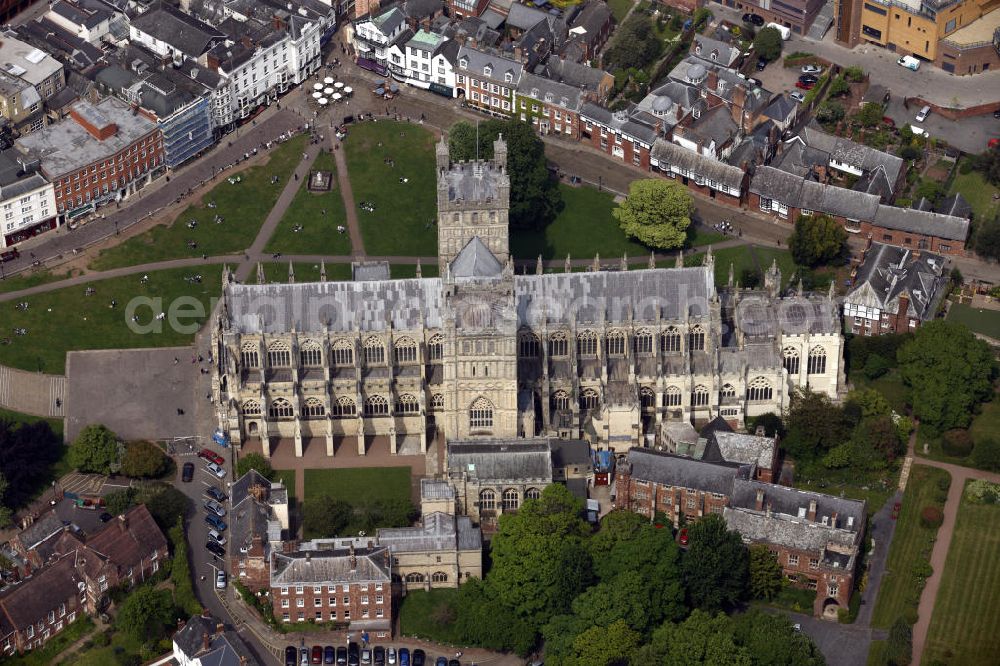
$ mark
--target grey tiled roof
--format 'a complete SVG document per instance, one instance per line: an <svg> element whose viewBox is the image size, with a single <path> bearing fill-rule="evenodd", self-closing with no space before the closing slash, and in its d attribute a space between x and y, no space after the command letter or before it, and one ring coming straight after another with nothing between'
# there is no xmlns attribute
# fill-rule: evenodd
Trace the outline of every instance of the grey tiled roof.
<svg viewBox="0 0 1000 666"><path fill-rule="evenodd" d="M791 296L775 301L762 292L744 292L736 309L737 326L748 336L772 339L780 333L794 335L808 332L815 334L832 334L840 330L840 317L835 303L824 296L808 295L801 297ZM766 345L756 348L764 358L757 358L758 362L771 358L774 351L772 346ZM746 351L750 350L752 346L746 345ZM767 365L755 367L771 367L769 362Z"/></svg>
<svg viewBox="0 0 1000 666"><path fill-rule="evenodd" d="M672 454L642 449L635 448L628 450L627 459L631 467L631 475L633 479L652 482L668 486L686 488L730 496L734 481L740 472L739 465L730 463L710 463Z"/></svg>
<svg viewBox="0 0 1000 666"><path fill-rule="evenodd" d="M922 211L885 205L879 205L872 223L881 227L952 240L965 241L969 234L969 219L927 211Z"/></svg>
<svg viewBox="0 0 1000 666"><path fill-rule="evenodd" d="M763 115L777 121L784 121L795 113L797 109L797 103L792 100L784 93L775 97L769 105L763 110Z"/></svg>
<svg viewBox="0 0 1000 666"><path fill-rule="evenodd" d="M223 39L224 35L208 24L165 3L159 3L145 12L131 19L132 26L147 34L172 46L186 55L196 58L207 52L212 44Z"/></svg>
<svg viewBox="0 0 1000 666"><path fill-rule="evenodd" d="M477 76L484 76L498 82L504 82L507 74L511 74L511 81L508 86L516 85L519 80L523 67L521 63L499 55L490 53L463 45L459 50L458 56L459 68ZM487 68L491 69L490 76L484 73ZM461 64L464 58L466 64L463 68Z"/></svg>
<svg viewBox="0 0 1000 666"><path fill-rule="evenodd" d="M550 440L550 445L552 452L552 464L556 467L564 467L570 465L590 465L591 463L589 442L583 440L570 440L555 438Z"/></svg>
<svg viewBox="0 0 1000 666"><path fill-rule="evenodd" d="M763 512L727 507L723 511L723 516L729 529L739 532L746 541L770 543L809 552L825 555L828 547L832 546L839 549L849 551L853 550L857 538L855 534L843 529L832 529L819 523L777 514L768 515Z"/></svg>
<svg viewBox="0 0 1000 666"><path fill-rule="evenodd" d="M865 172L874 170L877 166L882 166L885 170L889 182L895 185L904 166L904 162L901 158L855 142L849 139L832 135L819 129L813 122L802 129L801 138L809 145L829 153L831 159L841 163L849 164Z"/></svg>
<svg viewBox="0 0 1000 666"><path fill-rule="evenodd" d="M858 271L853 287L845 298L845 302L889 312L898 313L900 296L905 295L909 301L906 315L917 319L926 320L933 316L935 298L944 283L943 275L944 257L923 251L917 257L909 249L872 242Z"/></svg>
<svg viewBox="0 0 1000 666"><path fill-rule="evenodd" d="M256 661L238 636L232 630L217 631L220 621L210 616L193 616L172 638L173 642L188 659L193 660L197 657L202 666L256 666ZM203 647L205 635L209 635L209 646L207 650Z"/></svg>
<svg viewBox="0 0 1000 666"><path fill-rule="evenodd" d="M811 502L816 502L816 522L822 525L822 519L827 516L830 528L841 528L858 534L862 531L866 514L866 503L861 500L854 500L816 492L796 489L786 486L747 479L737 479L734 484L730 505L735 508L754 509L758 492L763 492L764 508L770 507L772 513L796 517L806 515ZM834 513L837 519L834 525Z"/></svg>
<svg viewBox="0 0 1000 666"><path fill-rule="evenodd" d="M450 265L450 273L452 277L461 278L474 278L495 277L501 274L503 267L500 262L478 236L474 236L456 256Z"/></svg>
<svg viewBox="0 0 1000 666"><path fill-rule="evenodd" d="M663 139L656 139L651 152L651 158L658 160L661 166L665 164L679 167L687 171L703 176L707 179L713 180L728 187L740 190L744 175L744 171L738 167L729 165Z"/></svg>
<svg viewBox="0 0 1000 666"><path fill-rule="evenodd" d="M446 185L449 201L483 202L496 200L499 194L499 186L504 183L506 177L487 162L463 162L452 164L449 170L444 173L443 178Z"/></svg>
<svg viewBox="0 0 1000 666"><path fill-rule="evenodd" d="M972 207L960 192L946 198L937 206L935 212L947 215L964 218L969 218L973 211Z"/></svg>
<svg viewBox="0 0 1000 666"><path fill-rule="evenodd" d="M608 73L600 69L570 60L552 56L544 65L540 65L535 68L535 73L565 84L596 92L598 88L608 75Z"/></svg>
<svg viewBox="0 0 1000 666"><path fill-rule="evenodd" d="M696 34L691 46L691 54L701 59L727 67L731 66L740 56L740 50L724 42L702 35Z"/></svg>
<svg viewBox="0 0 1000 666"><path fill-rule="evenodd" d="M596 104L585 102L581 110L581 114L584 118L605 126L620 133L629 138L633 138L650 145L655 141L657 134L655 127L657 119L649 113L639 111L634 104L628 110L612 111Z"/></svg>
<svg viewBox="0 0 1000 666"><path fill-rule="evenodd" d="M19 540L24 547L29 550L40 543L53 535L63 531L63 523L54 511L50 511L21 532L18 536Z"/></svg>
<svg viewBox="0 0 1000 666"><path fill-rule="evenodd" d="M772 199L787 206L820 212L856 220L872 220L879 206L879 196L832 186L805 179L795 174L768 166L757 167L750 185L750 192Z"/></svg>
<svg viewBox="0 0 1000 666"><path fill-rule="evenodd" d="M549 483L552 478L552 460L550 448L547 439L529 439L493 440L454 440L447 444L447 468L449 477L460 477L465 476L482 481L504 481L535 480Z"/></svg>
<svg viewBox="0 0 1000 666"><path fill-rule="evenodd" d="M580 10L572 20L570 24L570 28L583 28L586 32L584 38L589 42L592 38L598 34L611 18L612 14L607 4L602 0L591 0Z"/></svg>
<svg viewBox="0 0 1000 666"><path fill-rule="evenodd" d="M455 499L456 495L453 487L447 481L425 478L421 480L421 499Z"/></svg>
<svg viewBox="0 0 1000 666"><path fill-rule="evenodd" d="M275 554L271 571L271 586L306 585L325 585L375 582L376 583L391 583L390 567L387 563L389 556L389 548L382 546L371 548L355 548L353 557L347 549L311 551Z"/></svg>
<svg viewBox="0 0 1000 666"><path fill-rule="evenodd" d="M542 21L546 21L548 16L546 12L526 5L519 2L514 2L511 6L506 21L507 26L513 28L520 30L525 31Z"/></svg>
<svg viewBox="0 0 1000 666"><path fill-rule="evenodd" d="M517 87L517 93L550 104L557 105L572 111L579 111L583 98L582 90L566 84L557 82L525 71L522 75Z"/></svg>

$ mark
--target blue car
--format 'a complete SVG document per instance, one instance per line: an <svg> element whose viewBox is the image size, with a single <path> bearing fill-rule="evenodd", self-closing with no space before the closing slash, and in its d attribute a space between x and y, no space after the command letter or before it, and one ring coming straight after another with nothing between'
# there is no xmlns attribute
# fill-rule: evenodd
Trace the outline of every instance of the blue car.
<svg viewBox="0 0 1000 666"><path fill-rule="evenodd" d="M400 648L398 651L399 666L410 666L410 653L408 648Z"/></svg>
<svg viewBox="0 0 1000 666"><path fill-rule="evenodd" d="M221 533L227 529L227 524L222 520L218 516L209 514L205 516L205 521L212 527Z"/></svg>

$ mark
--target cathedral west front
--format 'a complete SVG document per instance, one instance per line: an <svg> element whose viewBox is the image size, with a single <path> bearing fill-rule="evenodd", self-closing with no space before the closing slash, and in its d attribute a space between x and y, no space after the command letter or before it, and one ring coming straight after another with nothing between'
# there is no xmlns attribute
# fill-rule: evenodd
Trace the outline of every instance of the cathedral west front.
<svg viewBox="0 0 1000 666"><path fill-rule="evenodd" d="M747 416L787 410L792 392L802 386L836 398L843 389L843 341L837 308L831 296L784 291L776 264L766 272L763 289L755 290L715 286L715 260L709 248L702 266L612 270L596 266L584 272L541 272L516 275L509 246L508 219L510 188L504 140L497 139L492 160L452 163L444 138L436 148L439 276L389 280L387 266L356 265L355 280L245 285L225 272L222 302L212 330L216 364L213 387L219 425L235 445L258 439L266 456L278 440L291 440L298 456L306 446L325 446L328 456L345 444L363 455L376 440L386 440L391 453L424 453L433 439L509 439L540 436L589 440L592 447L623 453L633 446L664 446L667 425L684 423L699 425L719 416L740 428Z"/></svg>

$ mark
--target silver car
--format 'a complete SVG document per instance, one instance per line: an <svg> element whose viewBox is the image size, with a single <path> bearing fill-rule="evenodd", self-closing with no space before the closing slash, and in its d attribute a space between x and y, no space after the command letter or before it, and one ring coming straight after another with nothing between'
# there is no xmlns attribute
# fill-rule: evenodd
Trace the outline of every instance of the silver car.
<svg viewBox="0 0 1000 666"><path fill-rule="evenodd" d="M824 70L821 66L813 64L808 64L801 67L801 74L818 74Z"/></svg>
<svg viewBox="0 0 1000 666"><path fill-rule="evenodd" d="M225 508L218 502L211 499L209 499L204 502L204 508L210 512L220 517L224 517L226 514Z"/></svg>

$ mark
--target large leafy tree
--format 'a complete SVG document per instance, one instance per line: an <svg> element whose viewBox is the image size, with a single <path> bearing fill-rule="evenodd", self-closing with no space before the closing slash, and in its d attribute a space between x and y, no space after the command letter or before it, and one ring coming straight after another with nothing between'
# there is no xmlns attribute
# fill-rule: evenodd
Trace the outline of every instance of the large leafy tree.
<svg viewBox="0 0 1000 666"><path fill-rule="evenodd" d="M975 251L982 256L996 260L1000 260L1000 215L989 220L984 220L976 234L975 241Z"/></svg>
<svg viewBox="0 0 1000 666"><path fill-rule="evenodd" d="M754 609L733 617L733 635L737 643L747 649L754 655L755 666L822 666L826 663L823 655L807 636L795 630L786 616L768 613Z"/></svg>
<svg viewBox="0 0 1000 666"><path fill-rule="evenodd" d="M847 232L831 217L824 215L813 215L811 216L800 216L796 222L795 227L788 241L789 248L796 263L803 266L813 267L828 263L843 256L847 241Z"/></svg>
<svg viewBox="0 0 1000 666"><path fill-rule="evenodd" d="M331 537L343 534L343 530L353 518L353 510L350 504L342 500L335 499L327 495L306 498L302 506L302 517L303 527L306 533L321 538Z"/></svg>
<svg viewBox="0 0 1000 666"><path fill-rule="evenodd" d="M170 590L157 589L147 586L141 586L128 594L118 611L115 620L116 627L136 640L143 641L163 636L166 628L173 623L174 606Z"/></svg>
<svg viewBox="0 0 1000 666"><path fill-rule="evenodd" d="M942 320L936 320L925 324L919 328L912 339L899 349L897 355L901 377L910 390L914 415L922 422L941 431L953 428L967 427L971 421L974 408L992 395L992 382L996 369L990 347L975 337L964 325Z"/></svg>
<svg viewBox="0 0 1000 666"><path fill-rule="evenodd" d="M128 443L121 463L121 472L127 476L138 478L154 478L163 475L169 467L169 459L161 449L149 441L140 440Z"/></svg>
<svg viewBox="0 0 1000 666"><path fill-rule="evenodd" d="M781 590L782 578L781 568L775 555L764 544L754 544L749 547L749 576L750 594L755 598L769 600L775 597Z"/></svg>
<svg viewBox="0 0 1000 666"><path fill-rule="evenodd" d="M96 424L85 427L80 433L70 447L69 456L69 464L79 471L103 474L108 474L117 470L119 463L119 439L113 432L103 425Z"/></svg>
<svg viewBox="0 0 1000 666"><path fill-rule="evenodd" d="M530 620L537 626L547 618L568 610L572 601L591 581L591 560L582 539L589 533L589 526L581 517L584 505L561 484L552 484L544 490L539 500L526 502L517 514L505 514L500 518L498 531L492 541L493 565L487 580L491 594L518 617Z"/></svg>
<svg viewBox="0 0 1000 666"><path fill-rule="evenodd" d="M612 212L625 234L652 248L671 249L683 246L694 209L693 199L689 191L677 181L661 179L644 179L634 181L630 184L628 196Z"/></svg>
<svg viewBox="0 0 1000 666"><path fill-rule="evenodd" d="M451 160L456 161L493 158L494 142L501 133L507 145L507 170L510 180L510 205L509 218L511 228L537 230L543 228L553 221L563 206L558 184L550 177L544 151L544 144L529 123L511 119L507 120L490 120L479 123L477 127L465 121L459 122L451 128L449 136L449 149Z"/></svg>
<svg viewBox="0 0 1000 666"><path fill-rule="evenodd" d="M65 451L64 445L45 420L32 423L18 423L0 418L0 473L6 481L6 486L0 494L0 501L5 507L16 509L30 501L50 480L52 466Z"/></svg>
<svg viewBox="0 0 1000 666"><path fill-rule="evenodd" d="M621 573L609 582L602 582L588 588L573 601L572 608L574 613L585 627L594 626L605 626L618 621L624 621L629 628L644 634L660 623L662 612L656 607L653 591L641 574L634 571Z"/></svg>
<svg viewBox="0 0 1000 666"><path fill-rule="evenodd" d="M627 625L624 621L619 620L607 625L593 626L577 636L573 642L573 657L570 663L580 666L628 666L632 655L640 644L641 636Z"/></svg>
<svg viewBox="0 0 1000 666"><path fill-rule="evenodd" d="M240 457L237 463L236 470L237 477L241 477L250 471L251 469L256 471L266 478L273 480L274 476L274 471L269 461L262 454L256 453L251 453Z"/></svg>
<svg viewBox="0 0 1000 666"><path fill-rule="evenodd" d="M652 21L641 13L635 12L622 24L616 30L611 43L604 56L604 61L611 71L619 69L641 69L656 59L660 54L662 47L662 43L657 37L653 29Z"/></svg>
<svg viewBox="0 0 1000 666"><path fill-rule="evenodd" d="M170 529L180 519L185 515L191 503L190 499L178 489L165 483L157 483L143 488L136 497L136 504L144 504L160 528L165 531Z"/></svg>
<svg viewBox="0 0 1000 666"><path fill-rule="evenodd" d="M664 666L690 666L696 664L706 664L714 666L753 666L754 659L750 651L738 644L735 639L732 620L723 614L713 615L701 610L696 610L681 624L666 623L654 632L650 642L637 651L633 664L656 664Z"/></svg>
<svg viewBox="0 0 1000 666"><path fill-rule="evenodd" d="M781 34L776 28L770 27L765 27L758 32L753 41L754 51L758 56L768 61L773 61L778 59L781 54L783 43Z"/></svg>
<svg viewBox="0 0 1000 666"><path fill-rule="evenodd" d="M983 175L986 180L995 185L1000 185L1000 146L991 148L979 155L972 158L973 162L973 167Z"/></svg>
<svg viewBox="0 0 1000 666"><path fill-rule="evenodd" d="M748 553L739 534L728 529L722 517L716 514L712 514L697 521L688 528L689 546L682 560L681 570L690 606L710 611L716 611L731 606L746 594L749 576Z"/></svg>
<svg viewBox="0 0 1000 666"><path fill-rule="evenodd" d="M527 654L535 644L536 631L530 623L509 612L498 612L498 601L485 582L477 579L472 579L460 585L455 606L455 627L457 634L463 638L466 644L475 645L494 650L509 650L521 655Z"/></svg>
<svg viewBox="0 0 1000 666"><path fill-rule="evenodd" d="M782 445L786 451L798 460L815 460L825 455L828 451L849 439L855 423L850 420L844 410L833 404L829 397L824 394L803 389L792 393L789 412L786 422L786 435Z"/></svg>

